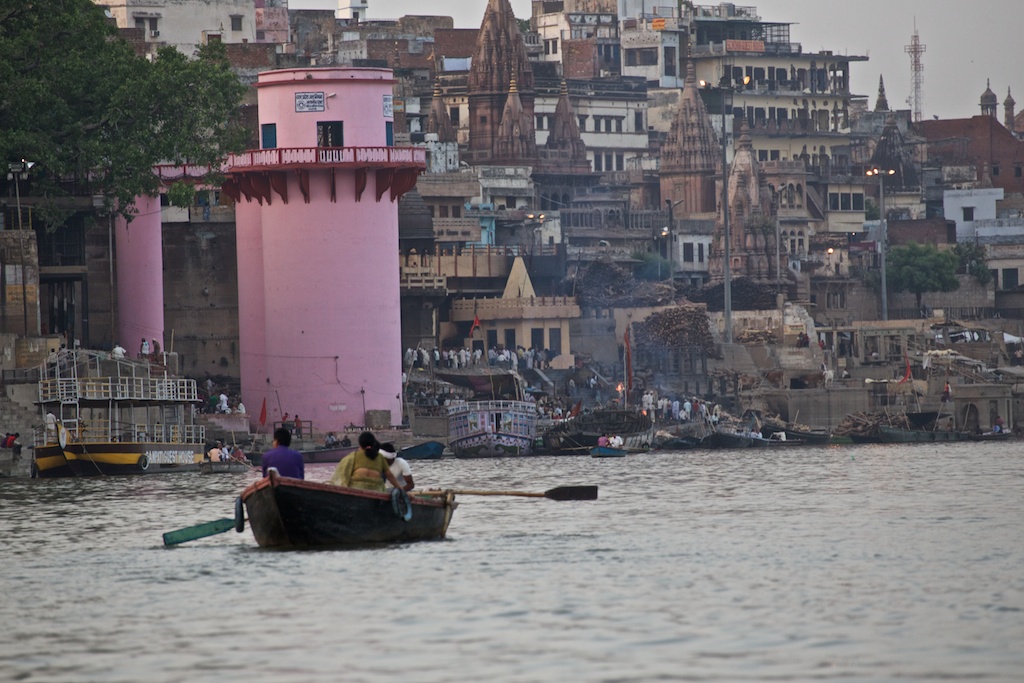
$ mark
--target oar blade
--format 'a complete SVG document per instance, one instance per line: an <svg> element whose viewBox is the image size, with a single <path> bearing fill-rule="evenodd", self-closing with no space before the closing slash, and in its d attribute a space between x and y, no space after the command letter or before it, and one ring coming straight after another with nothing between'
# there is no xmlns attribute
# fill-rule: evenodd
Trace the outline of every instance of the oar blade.
<svg viewBox="0 0 1024 683"><path fill-rule="evenodd" d="M544 497L558 501L575 501L596 500L598 497L598 486L594 485L589 485L585 486L563 486L554 488L549 490L544 493Z"/></svg>
<svg viewBox="0 0 1024 683"><path fill-rule="evenodd" d="M170 546L226 532L235 528L236 523L234 518L224 518L185 528L164 533L163 538L165 546Z"/></svg>

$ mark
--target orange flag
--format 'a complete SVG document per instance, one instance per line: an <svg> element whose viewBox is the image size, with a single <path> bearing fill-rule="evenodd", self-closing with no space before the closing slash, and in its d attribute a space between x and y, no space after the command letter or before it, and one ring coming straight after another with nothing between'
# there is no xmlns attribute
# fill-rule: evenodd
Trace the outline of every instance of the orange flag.
<svg viewBox="0 0 1024 683"><path fill-rule="evenodd" d="M267 419L267 410L266 397L264 397L260 414L259 419L259 423L261 426L265 426Z"/></svg>
<svg viewBox="0 0 1024 683"><path fill-rule="evenodd" d="M481 326L480 318L475 315L473 323L470 329L469 336L471 337L477 328Z"/></svg>

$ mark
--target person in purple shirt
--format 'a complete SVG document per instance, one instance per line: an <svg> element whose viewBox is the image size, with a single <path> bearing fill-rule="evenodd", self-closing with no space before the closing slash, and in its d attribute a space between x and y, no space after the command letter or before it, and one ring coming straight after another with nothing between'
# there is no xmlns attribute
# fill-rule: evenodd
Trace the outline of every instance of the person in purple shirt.
<svg viewBox="0 0 1024 683"><path fill-rule="evenodd" d="M264 453L262 459L262 473L265 478L270 467L275 468L280 476L300 479L304 479L304 464L302 454L290 448L291 434L288 429L282 428L275 429L271 449Z"/></svg>

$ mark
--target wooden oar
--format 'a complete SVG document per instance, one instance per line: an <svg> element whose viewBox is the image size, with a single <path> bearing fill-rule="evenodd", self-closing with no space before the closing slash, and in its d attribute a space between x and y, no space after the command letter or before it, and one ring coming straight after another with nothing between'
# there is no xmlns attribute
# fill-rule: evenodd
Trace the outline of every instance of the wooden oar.
<svg viewBox="0 0 1024 683"><path fill-rule="evenodd" d="M163 538L165 546L170 546L223 533L236 528L236 520L233 518L225 518L173 531L164 533Z"/></svg>
<svg viewBox="0 0 1024 683"><path fill-rule="evenodd" d="M571 501L596 500L598 496L598 488L595 484L587 486L561 486L542 492L534 492L499 490L480 490L448 489L440 491L414 491L412 495L421 496L441 496L449 492L459 495L502 496L512 496L544 498L560 501Z"/></svg>

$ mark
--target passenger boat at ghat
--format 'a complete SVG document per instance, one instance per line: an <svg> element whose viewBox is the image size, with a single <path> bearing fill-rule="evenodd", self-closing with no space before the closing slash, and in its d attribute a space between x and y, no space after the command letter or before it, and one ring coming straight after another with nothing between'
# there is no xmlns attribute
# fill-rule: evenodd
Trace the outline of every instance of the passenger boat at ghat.
<svg viewBox="0 0 1024 683"><path fill-rule="evenodd" d="M447 406L448 445L455 457L470 458L532 455L537 432L537 410L534 402L523 399L523 381L515 371L495 370L488 372L475 371L464 374L450 372L438 374L445 380L473 391L477 398ZM490 401L478 398L490 394Z"/></svg>
<svg viewBox="0 0 1024 683"><path fill-rule="evenodd" d="M545 449L554 454L589 454L593 448L598 447L598 441L602 435L617 436L622 439L622 448L628 451L648 450L655 441L655 426L651 416L638 409L599 409L563 420L543 434L543 442Z"/></svg>
<svg viewBox="0 0 1024 683"><path fill-rule="evenodd" d="M236 512L236 529L242 527L241 504L245 507L250 527L257 542L261 547L282 548L345 546L392 542L403 542L444 538L453 512L457 506L452 491L437 497L410 496L401 491L378 492L283 477L271 470L267 477L254 482L242 492Z"/></svg>
<svg viewBox="0 0 1024 683"><path fill-rule="evenodd" d="M170 376L165 367L145 360L116 359L103 352L76 349L60 351L41 367L37 404L41 409L42 423L34 435L33 475L42 478L197 471L205 449L205 427L193 423L193 404L199 402L196 381Z"/></svg>

